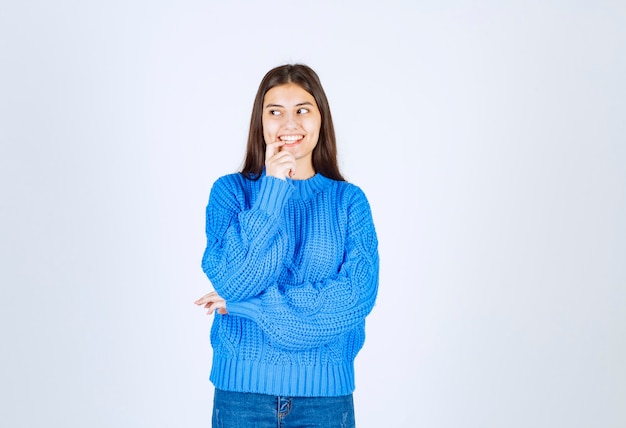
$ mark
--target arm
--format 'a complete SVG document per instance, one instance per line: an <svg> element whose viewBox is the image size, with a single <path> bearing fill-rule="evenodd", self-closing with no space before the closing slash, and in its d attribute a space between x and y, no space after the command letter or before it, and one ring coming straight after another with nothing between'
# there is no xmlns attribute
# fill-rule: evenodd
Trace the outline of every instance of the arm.
<svg viewBox="0 0 626 428"><path fill-rule="evenodd" d="M376 235L369 206L363 194L359 190L354 196L348 215L348 233L343 262L335 275L314 283L308 282L284 289L275 284L270 285L266 291L258 297L239 302L231 302L227 299L227 311L232 315L242 316L254 320L276 345L291 350L308 349L326 344L362 324L372 309L377 295L379 262Z"/></svg>
<svg viewBox="0 0 626 428"><path fill-rule="evenodd" d="M257 295L276 281L287 247L287 237L282 231L282 209L293 189L288 182L271 177L262 177L258 196L252 207L246 209L245 193L234 176L227 176L217 181L213 187L206 212L206 224L207 246L202 259L202 268L221 297L232 302L240 301Z"/></svg>

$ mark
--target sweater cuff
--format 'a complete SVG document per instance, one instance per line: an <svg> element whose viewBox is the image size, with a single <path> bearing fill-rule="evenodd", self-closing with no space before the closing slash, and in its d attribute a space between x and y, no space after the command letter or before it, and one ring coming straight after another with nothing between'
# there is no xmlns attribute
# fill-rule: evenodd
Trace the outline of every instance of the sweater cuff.
<svg viewBox="0 0 626 428"><path fill-rule="evenodd" d="M260 210L277 215L281 213L284 205L294 190L293 185L287 181L275 177L267 176L263 176L257 199L255 202L255 207Z"/></svg>
<svg viewBox="0 0 626 428"><path fill-rule="evenodd" d="M252 320L256 319L256 315L260 312L261 304L261 299L257 297L255 297L242 301L230 303L227 302L226 309L230 315L241 316L239 317L247 318Z"/></svg>

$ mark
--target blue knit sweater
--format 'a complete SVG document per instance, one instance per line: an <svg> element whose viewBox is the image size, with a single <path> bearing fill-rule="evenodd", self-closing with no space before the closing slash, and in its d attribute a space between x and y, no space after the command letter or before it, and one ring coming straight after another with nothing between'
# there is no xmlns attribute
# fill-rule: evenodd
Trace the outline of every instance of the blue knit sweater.
<svg viewBox="0 0 626 428"><path fill-rule="evenodd" d="M218 179L212 189L206 213L207 246L202 261L202 267L218 294L226 300L228 315L215 315L211 332L214 359L210 379L218 389L288 396L337 396L349 394L354 390L354 358L363 345L365 318L371 311L377 294L379 265L376 235L368 202L363 192L354 184L332 180L320 174L306 180L282 180L264 175L256 181L247 179L241 174L231 174Z"/></svg>

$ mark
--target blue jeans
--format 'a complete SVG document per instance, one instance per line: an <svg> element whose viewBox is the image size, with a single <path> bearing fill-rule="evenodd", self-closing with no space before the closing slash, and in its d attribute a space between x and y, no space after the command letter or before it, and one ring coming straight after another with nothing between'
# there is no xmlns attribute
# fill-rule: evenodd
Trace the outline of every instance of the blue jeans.
<svg viewBox="0 0 626 428"><path fill-rule="evenodd" d="M355 424L353 400L352 395L336 397L286 397L249 393L232 392L215 389L212 422L212 428L354 428Z"/></svg>

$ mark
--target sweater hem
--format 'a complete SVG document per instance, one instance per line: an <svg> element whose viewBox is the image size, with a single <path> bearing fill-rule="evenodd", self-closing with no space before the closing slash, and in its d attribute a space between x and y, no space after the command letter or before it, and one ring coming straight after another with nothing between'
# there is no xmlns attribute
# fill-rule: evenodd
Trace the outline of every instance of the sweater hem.
<svg viewBox="0 0 626 428"><path fill-rule="evenodd" d="M354 390L354 362L334 364L321 364L309 366L282 364L271 364L214 356L210 379L216 388L228 391L258 393L279 396L302 397L325 397L350 395Z"/></svg>

